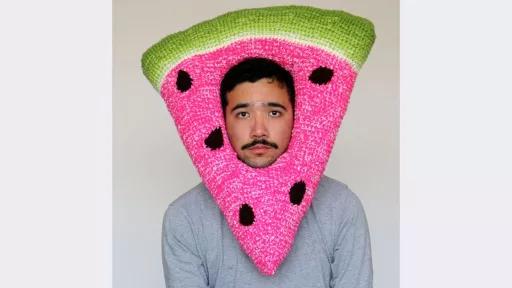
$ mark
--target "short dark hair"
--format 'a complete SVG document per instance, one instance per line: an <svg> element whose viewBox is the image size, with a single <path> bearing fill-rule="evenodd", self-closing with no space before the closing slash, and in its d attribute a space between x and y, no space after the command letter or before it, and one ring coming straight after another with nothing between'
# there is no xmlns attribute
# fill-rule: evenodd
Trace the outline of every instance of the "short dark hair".
<svg viewBox="0 0 512 288"><path fill-rule="evenodd" d="M228 70L221 82L220 94L223 113L225 114L225 110L228 104L227 98L227 94L235 88L239 83L248 82L254 83L263 78L270 78L286 86L292 108L294 108L295 96L295 91L293 77L289 72L276 62L270 59L264 58L247 58L245 59Z"/></svg>

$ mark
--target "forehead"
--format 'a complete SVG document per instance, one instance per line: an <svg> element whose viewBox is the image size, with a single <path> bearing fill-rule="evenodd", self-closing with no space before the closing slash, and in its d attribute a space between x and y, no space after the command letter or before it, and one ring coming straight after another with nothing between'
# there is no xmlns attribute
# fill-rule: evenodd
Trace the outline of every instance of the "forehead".
<svg viewBox="0 0 512 288"><path fill-rule="evenodd" d="M254 104L259 103L276 102L284 104L290 104L288 92L285 85L275 80L264 78L253 83L251 82L243 82L235 86L234 89L227 93L228 106L236 105L241 102L254 103Z"/></svg>

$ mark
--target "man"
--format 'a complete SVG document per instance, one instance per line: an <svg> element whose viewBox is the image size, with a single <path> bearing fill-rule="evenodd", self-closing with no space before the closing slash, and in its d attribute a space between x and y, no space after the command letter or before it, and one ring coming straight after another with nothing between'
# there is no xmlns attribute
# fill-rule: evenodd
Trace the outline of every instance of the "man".
<svg viewBox="0 0 512 288"><path fill-rule="evenodd" d="M359 200L344 184L323 175L319 184L311 206L302 220L291 250L275 275L270 277L261 275L233 236L222 213L209 192L202 183L178 198L169 206L165 214L163 228L163 263L167 287L372 287L372 268L369 233L364 212ZM269 59L252 57L245 59L230 69L222 78L220 93L226 128L230 143L239 160L254 168L265 168L274 164L287 149L291 138L294 122L295 89L292 75L277 63Z"/></svg>
<svg viewBox="0 0 512 288"><path fill-rule="evenodd" d="M368 229L361 202L344 184L323 175L356 78L374 43L375 35L373 24L368 20L345 12L302 6L280 6L233 11L197 24L185 30L169 35L148 49L141 58L144 74L161 95L174 120L181 138L203 182L176 200L167 208L163 228L163 257L167 287L372 287L372 270Z"/></svg>

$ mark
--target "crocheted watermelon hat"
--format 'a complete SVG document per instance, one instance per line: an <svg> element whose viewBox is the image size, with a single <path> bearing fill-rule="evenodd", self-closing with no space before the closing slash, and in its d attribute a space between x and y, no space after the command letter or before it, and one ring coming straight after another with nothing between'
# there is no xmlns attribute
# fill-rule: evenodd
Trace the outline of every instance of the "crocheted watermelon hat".
<svg viewBox="0 0 512 288"><path fill-rule="evenodd" d="M234 11L195 25L186 30L169 35L148 49L142 57L143 72L154 87L158 90L173 118L181 139L200 176L222 212L231 230L243 249L263 275L273 275L292 247L296 232L303 217L309 208L326 165L347 107L352 89L359 70L365 61L375 40L374 26L370 21L345 12L300 6L283 6ZM264 168L253 168L238 160L236 153L229 143L220 99L220 86L225 73L232 67L245 59L254 57L271 59L289 71L294 78L295 95L294 125L288 148L272 165Z"/></svg>

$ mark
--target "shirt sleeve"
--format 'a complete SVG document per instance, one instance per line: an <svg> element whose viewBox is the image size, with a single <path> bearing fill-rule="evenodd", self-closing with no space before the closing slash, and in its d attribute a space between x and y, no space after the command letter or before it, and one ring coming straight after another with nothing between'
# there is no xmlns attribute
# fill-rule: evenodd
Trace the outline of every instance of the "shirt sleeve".
<svg viewBox="0 0 512 288"><path fill-rule="evenodd" d="M334 244L334 249L331 267L332 268L331 287L338 288L342 287L347 288L373 288L373 274L370 238L367 221L363 207L356 195L351 192L349 202L347 209L343 212L345 216L339 225Z"/></svg>
<svg viewBox="0 0 512 288"><path fill-rule="evenodd" d="M184 211L177 208L171 205L167 210L164 217L162 233L162 256L165 280L167 288L182 287L192 287L197 288L204 287L208 287L208 279L205 267L200 255L192 223Z"/></svg>

